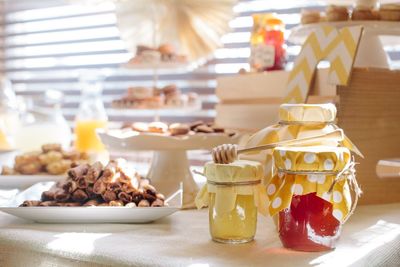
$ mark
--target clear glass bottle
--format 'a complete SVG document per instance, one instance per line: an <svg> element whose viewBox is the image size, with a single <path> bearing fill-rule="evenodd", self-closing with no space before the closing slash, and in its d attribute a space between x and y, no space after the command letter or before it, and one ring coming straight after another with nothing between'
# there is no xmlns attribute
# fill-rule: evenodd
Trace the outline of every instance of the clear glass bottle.
<svg viewBox="0 0 400 267"><path fill-rule="evenodd" d="M65 148L71 147L72 138L71 129L62 113L61 106L63 95L60 91L48 90L44 94L37 97L28 97L24 98L20 105L21 117L21 124L15 136L16 147L20 150L26 152L40 150L43 144L52 143L59 143Z"/></svg>
<svg viewBox="0 0 400 267"><path fill-rule="evenodd" d="M258 211L265 215L267 212L267 198L264 186L261 185L261 180L263 176L263 167L259 162L238 160L230 164L217 164L210 162L205 165L205 174L207 178L207 183L199 193L196 198L196 204L198 208L205 206L209 206L209 230L212 238L215 242L236 244L249 242L253 240L256 232Z"/></svg>
<svg viewBox="0 0 400 267"><path fill-rule="evenodd" d="M102 76L95 73L84 73L80 79L80 83L82 90L80 107L75 121L75 148L82 152L103 152L105 149L100 139L96 133L96 129L101 128L106 128L108 119L101 97L102 91Z"/></svg>
<svg viewBox="0 0 400 267"><path fill-rule="evenodd" d="M14 91L13 91L11 82L5 77L1 77L0 80L0 150L6 150L13 149L15 146L14 138L19 126L19 114L16 96Z"/></svg>

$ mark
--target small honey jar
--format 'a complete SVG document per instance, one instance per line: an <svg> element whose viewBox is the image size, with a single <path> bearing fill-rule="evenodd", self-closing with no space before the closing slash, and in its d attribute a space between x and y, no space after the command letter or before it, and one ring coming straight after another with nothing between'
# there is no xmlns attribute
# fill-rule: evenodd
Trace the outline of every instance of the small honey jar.
<svg viewBox="0 0 400 267"><path fill-rule="evenodd" d="M262 164L258 162L252 161L239 160L229 164L217 164L211 161L205 165L204 173L207 178L207 184L201 189L196 198L196 204L198 208L209 206L209 228L212 239L217 242L236 244L249 242L253 240L256 232L257 220L257 212L266 215L268 201L265 188L261 183L264 173Z"/></svg>

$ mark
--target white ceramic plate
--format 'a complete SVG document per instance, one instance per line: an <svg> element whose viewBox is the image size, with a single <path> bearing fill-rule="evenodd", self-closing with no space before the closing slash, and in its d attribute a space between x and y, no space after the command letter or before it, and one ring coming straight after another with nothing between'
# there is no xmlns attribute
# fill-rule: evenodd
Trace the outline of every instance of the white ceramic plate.
<svg viewBox="0 0 400 267"><path fill-rule="evenodd" d="M45 183L39 183L34 185L22 192L18 194L3 207L0 207L0 211L19 217L23 219L30 220L41 223L148 223L172 214L180 209L182 205L182 187L168 198L166 200L169 206L163 207L145 207L141 208L115 207L18 207L23 201L39 199L42 192L49 189L55 182L47 182Z"/></svg>
<svg viewBox="0 0 400 267"><path fill-rule="evenodd" d="M0 188L10 188L25 189L39 182L55 181L59 181L65 179L66 175L52 175L42 174L40 175L0 175Z"/></svg>
<svg viewBox="0 0 400 267"><path fill-rule="evenodd" d="M101 130L96 131L104 144L110 149L116 151L148 150L190 150L211 149L216 146L226 143L237 143L239 139L239 135L237 133L234 137L230 137L224 134L200 134L181 136L164 136L164 135L148 133L142 134L131 132L124 132L120 130L109 130L107 131Z"/></svg>
<svg viewBox="0 0 400 267"><path fill-rule="evenodd" d="M400 22L392 21L342 21L340 22L324 22L300 25L292 29L288 40L293 43L298 44L303 44L308 35L318 27L327 25L332 26L338 28L354 26L363 25L364 29L368 34L377 36L384 35L386 36L391 35L396 36L400 35ZM387 40L391 41L394 38L382 38L383 43L386 45L392 44L385 41Z"/></svg>
<svg viewBox="0 0 400 267"><path fill-rule="evenodd" d="M148 223L172 214L180 209L179 207L160 207L138 208L116 207L0 207L0 211L25 219L41 223Z"/></svg>

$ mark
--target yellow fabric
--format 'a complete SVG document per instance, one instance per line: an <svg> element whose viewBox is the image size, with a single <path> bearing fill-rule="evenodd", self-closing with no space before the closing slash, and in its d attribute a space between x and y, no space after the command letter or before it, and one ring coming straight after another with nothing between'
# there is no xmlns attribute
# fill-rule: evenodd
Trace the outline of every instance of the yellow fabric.
<svg viewBox="0 0 400 267"><path fill-rule="evenodd" d="M336 85L347 85L350 78L351 72L357 49L363 29L363 26L344 27L339 30L334 27L329 25L325 25L316 28L307 38L303 45L299 55L296 58L292 69L288 78L284 100L284 103L303 103L307 100L314 77L314 73L319 62L324 59L330 61L329 78L329 83Z"/></svg>
<svg viewBox="0 0 400 267"><path fill-rule="evenodd" d="M280 124L276 124L265 128L252 135L244 147L253 147L292 139L309 137L329 133L341 128L332 123L327 123L334 121L336 116L336 107L332 104L323 104L319 105L309 104L284 104L280 106L279 115L280 121L286 123ZM272 150L264 150L264 151L248 153L238 157L241 159L247 159L256 160L264 164L265 170L265 174L264 183L268 182L273 175L271 171L272 169ZM313 144L314 145L320 145L336 147L341 146L346 147L357 154L363 156L356 147L346 136L344 141L340 143L327 140L326 141Z"/></svg>
<svg viewBox="0 0 400 267"><path fill-rule="evenodd" d="M284 170L274 175L267 186L267 193L270 201L269 210L270 215L273 216L278 212L289 207L292 200L293 194L298 195L303 195L316 192L316 195L324 199L333 205L333 216L338 220L342 222L347 216L351 208L352 203L349 185L346 179L341 179L335 184L331 193L328 192L336 176L335 174L323 174L324 171L340 172L350 162L351 158L350 152L347 148L337 147L329 147L317 146L315 147L286 147L277 148L273 151L273 155L276 169ZM298 174L293 174L285 173L288 171L313 171L322 173Z"/></svg>
<svg viewBox="0 0 400 267"><path fill-rule="evenodd" d="M331 122L335 120L336 116L336 107L332 104L321 104L317 105L313 104L281 104L279 111L279 116L280 120L292 122L292 121L313 122Z"/></svg>
<svg viewBox="0 0 400 267"><path fill-rule="evenodd" d="M218 164L211 162L206 163L204 169L204 173L208 180L209 181L223 183L229 182L233 182L260 181L263 177L263 167L259 162L243 160L239 160L229 164Z"/></svg>
<svg viewBox="0 0 400 267"><path fill-rule="evenodd" d="M268 200L265 188L262 184L260 184L225 186L215 185L207 183L202 188L197 195L195 201L197 208L208 206L209 202L209 193L216 193L215 206L216 210L222 213L229 212L234 209L237 195L254 195L254 203L260 213L264 215L268 214ZM262 181L264 171L261 163L254 161L239 160L229 164L215 164L214 162L210 162L205 165L204 173L208 181L219 183L230 183L247 182Z"/></svg>
<svg viewBox="0 0 400 267"><path fill-rule="evenodd" d="M310 147L278 147L274 149L273 153L275 168L291 171L341 171L350 159L351 155L349 149L341 147L317 146Z"/></svg>

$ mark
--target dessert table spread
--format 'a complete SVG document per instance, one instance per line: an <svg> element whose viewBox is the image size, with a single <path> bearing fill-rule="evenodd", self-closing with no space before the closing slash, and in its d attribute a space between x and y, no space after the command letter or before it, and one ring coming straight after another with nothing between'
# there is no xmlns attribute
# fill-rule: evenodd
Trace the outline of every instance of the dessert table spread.
<svg viewBox="0 0 400 267"><path fill-rule="evenodd" d="M338 247L332 251L321 253L307 253L288 250L282 247L271 218L259 217L255 241L246 244L236 245L218 244L209 239L207 210L183 210L163 219L150 224L40 224L22 220L0 212L0 266L151 266L344 266L400 266L400 203L394 204L367 206L360 206L344 227Z"/></svg>

